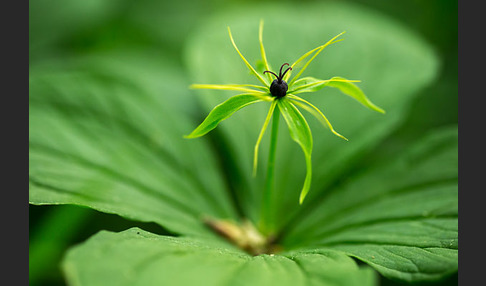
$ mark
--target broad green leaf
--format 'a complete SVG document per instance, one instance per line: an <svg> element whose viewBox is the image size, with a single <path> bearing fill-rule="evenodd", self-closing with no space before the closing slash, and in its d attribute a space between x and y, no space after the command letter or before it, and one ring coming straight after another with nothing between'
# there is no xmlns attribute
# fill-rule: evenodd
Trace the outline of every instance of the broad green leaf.
<svg viewBox="0 0 486 286"><path fill-rule="evenodd" d="M208 285L212 286L233 285L286 285L293 286L324 285L363 286L375 285L376 278L370 269L358 267L352 259L336 251L311 251L304 253L292 253L280 255L263 255L253 257L211 241L188 238L178 238L155 235L136 228L132 228L123 232L117 233L102 231L68 252L63 263L63 267L70 285L88 286L107 285Z"/></svg>
<svg viewBox="0 0 486 286"><path fill-rule="evenodd" d="M194 112L194 97L179 70L165 58L153 59L153 53L140 51L135 52L125 51L68 59L47 66L35 65L30 68L29 103L29 201L33 204L74 204L87 206L100 211L117 214L135 220L158 223L172 232L199 235L209 235L209 231L201 222L202 215L231 219L237 218L214 154L206 141L193 141L182 138L197 123L189 118Z"/></svg>
<svg viewBox="0 0 486 286"><path fill-rule="evenodd" d="M208 0L203 3L190 0L169 1L141 0L134 5L131 0L105 1L51 0L39 0L29 4L29 63L53 58L65 54L69 54L87 50L125 47L130 46L149 46L155 49L154 55L167 54L174 57L176 51L180 51L188 34L198 22L211 13L214 5L218 1ZM122 26L123 35L113 36L120 32ZM160 17L160 11L164 11L164 17ZM168 26L172 29L160 29Z"/></svg>
<svg viewBox="0 0 486 286"><path fill-rule="evenodd" d="M188 135L184 137L189 138L196 138L204 135L218 126L219 123L229 117L234 113L242 108L255 103L263 101L266 98L261 95L257 94L243 94L232 97L214 108L199 126Z"/></svg>
<svg viewBox="0 0 486 286"><path fill-rule="evenodd" d="M312 164L311 159L313 143L312 139L312 135L308 125L306 121L298 109L286 98L281 98L277 103L280 111L287 124L289 131L290 135L294 141L298 143L303 150L307 169L307 173L305 178L304 185L301 191L299 199L299 202L301 205L309 190L312 178Z"/></svg>
<svg viewBox="0 0 486 286"><path fill-rule="evenodd" d="M94 212L83 207L65 206L52 208L41 217L40 221L33 221L29 218L29 285L41 285L52 280L53 276L59 276L58 279L62 281L62 275L59 269L59 263L69 245L79 234L86 225ZM29 216L32 215L32 210L29 206Z"/></svg>
<svg viewBox="0 0 486 286"><path fill-rule="evenodd" d="M314 147L312 155L313 169L311 189L302 208L298 204L302 181L306 176L307 168L301 152L282 128L279 133L276 169L277 208L276 212L279 219L274 223L279 227L283 227L304 208L306 203L323 196L336 182L346 177L348 172L360 158L395 130L405 120L408 109L418 93L434 79L437 69L437 60L433 51L423 40L400 24L376 12L340 2L323 3L291 5L284 3L277 5L254 5L213 15L196 29L187 43L185 59L194 83L218 83L259 84L258 80L243 66L228 37L226 27L231 27L232 34L248 62L252 64L262 59L258 36L260 19L265 21L262 37L265 44L266 57L270 66L278 66L286 62L292 63L309 50L326 42L344 30L343 41L330 45L312 61L303 74L303 78L309 77L330 79L338 75L348 79L361 81L357 85L372 102L387 112L383 115L364 107L348 96L343 96L339 88L324 88L313 94L301 94L305 99L321 110L335 129L348 138L347 143L326 130L318 121L306 117L313 134ZM265 161L260 166L255 178L252 174L254 145L269 108L262 104L242 113L234 114L232 120L218 128L231 156L228 160L234 175L234 190L245 215L254 221L258 221L262 187L265 183ZM200 90L197 98L207 112L221 102L221 92L230 97L236 92ZM259 157L266 158L268 153L268 137L262 137Z"/></svg>
<svg viewBox="0 0 486 286"><path fill-rule="evenodd" d="M368 263L384 275L392 278L410 281L435 280L457 271L458 235L458 189L457 182L458 170L457 127L434 132L406 151L399 150L395 157L379 164L335 189L322 199L312 202L304 214L296 218L283 242L288 247L306 247L326 249L337 249Z"/></svg>
<svg viewBox="0 0 486 286"><path fill-rule="evenodd" d="M46 56L50 58L59 54L61 49L70 50L77 48L73 45L66 45L66 43L73 40L73 35L78 36L87 31L89 31L92 38L97 37L95 29L104 30L99 28L111 22L120 15L121 8L129 1L123 0L115 2L98 1L94 2L69 0L40 0L29 4L29 63L38 60L44 60ZM85 17L85 15L90 15L90 17Z"/></svg>

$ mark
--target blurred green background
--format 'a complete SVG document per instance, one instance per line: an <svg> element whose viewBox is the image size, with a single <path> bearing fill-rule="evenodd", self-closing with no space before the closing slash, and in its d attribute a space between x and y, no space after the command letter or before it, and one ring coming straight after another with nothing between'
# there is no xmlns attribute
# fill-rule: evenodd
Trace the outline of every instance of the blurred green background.
<svg viewBox="0 0 486 286"><path fill-rule="evenodd" d="M219 0L197 1L184 0L172 1L141 0L137 1L121 0L116 1L100 0L75 1L71 0L40 0L29 2L29 68L49 68L51 62L67 61L94 52L109 52L120 47L154 51L174 61L185 71L182 52L186 39L196 27L212 14L236 7L268 2L278 5L283 2L305 3L314 1L227 1ZM377 149L374 160L407 144L432 128L454 124L458 122L458 2L449 0L408 1L370 0L339 0L326 2L347 2L383 13L413 30L434 48L441 63L438 79L422 92L425 96L417 97L404 124L383 142ZM31 206L29 208L29 275L30 285L66 285L58 264L65 250L75 244L83 241L100 230L120 231L135 226L159 234L170 234L161 227L155 224L130 221L115 215L104 214L85 208L73 206ZM436 285L457 285L457 274ZM380 285L403 285L383 278Z"/></svg>

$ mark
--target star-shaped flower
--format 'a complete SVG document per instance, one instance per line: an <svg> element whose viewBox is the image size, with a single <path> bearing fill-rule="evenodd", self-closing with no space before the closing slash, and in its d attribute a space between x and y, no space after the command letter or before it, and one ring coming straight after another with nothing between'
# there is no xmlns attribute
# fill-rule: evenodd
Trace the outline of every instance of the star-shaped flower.
<svg viewBox="0 0 486 286"><path fill-rule="evenodd" d="M312 173L311 155L313 146L311 131L304 117L298 107L308 112L314 116L334 134L346 140L344 136L335 131L328 119L317 107L296 94L314 92L326 86L338 88L343 93L352 97L365 106L380 113L386 113L383 109L373 104L353 82L359 82L359 80L350 80L340 77L335 77L325 80L317 79L313 77L300 77L314 58L328 46L341 41L338 37L346 32L343 32L334 37L326 43L311 50L300 57L291 65L284 63L280 68L278 75L270 70L263 43L263 21L260 21L259 32L259 41L262 60L263 64L266 69L262 74L258 73L240 52L232 36L230 28L228 27L229 36L233 46L250 71L263 85L247 84L192 84L191 88L202 89L234 90L244 92L230 98L214 108L200 125L185 138L196 138L204 135L216 127L222 121L228 118L237 111L249 105L259 102L268 102L270 107L256 142L254 150L253 173L256 174L259 145L270 121L273 117L277 125L281 113L288 127L292 139L300 145L304 153L307 171L299 201L301 205L310 188ZM293 70L306 60L297 74L289 81ZM282 72L283 66L289 66L286 70Z"/></svg>

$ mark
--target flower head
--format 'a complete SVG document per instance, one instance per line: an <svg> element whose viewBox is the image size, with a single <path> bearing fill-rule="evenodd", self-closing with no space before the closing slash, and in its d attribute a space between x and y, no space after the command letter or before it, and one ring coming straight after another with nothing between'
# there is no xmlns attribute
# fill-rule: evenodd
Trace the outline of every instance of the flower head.
<svg viewBox="0 0 486 286"><path fill-rule="evenodd" d="M310 188L312 173L311 155L313 146L311 131L299 108L303 109L317 118L324 126L329 128L331 132L342 139L349 140L335 131L328 119L319 109L306 100L296 95L298 94L317 91L326 86L337 88L345 94L352 97L366 107L384 114L384 110L373 104L353 82L359 82L359 80L350 80L340 77L335 77L325 80L317 79L313 77L300 77L315 57L330 45L342 41L339 37L346 32L340 33L324 44L311 50L303 55L291 65L287 63L282 64L278 75L270 70L263 43L263 21L260 21L259 32L259 39L262 61L266 70L262 74L258 73L240 52L234 40L229 27L228 31L230 39L234 48L250 71L263 85L247 84L192 84L191 88L202 89L234 90L244 92L230 98L214 108L200 125L185 138L196 138L204 135L216 127L222 121L228 118L235 112L246 106L259 102L267 102L270 106L266 117L254 148L253 173L256 174L258 158L258 148L270 120L275 112L277 116L281 113L288 127L292 139L300 145L304 153L307 171L299 201L301 205ZM289 81L294 67L307 60L297 74ZM282 72L283 67L287 65L289 67ZM272 79L272 75L277 78Z"/></svg>

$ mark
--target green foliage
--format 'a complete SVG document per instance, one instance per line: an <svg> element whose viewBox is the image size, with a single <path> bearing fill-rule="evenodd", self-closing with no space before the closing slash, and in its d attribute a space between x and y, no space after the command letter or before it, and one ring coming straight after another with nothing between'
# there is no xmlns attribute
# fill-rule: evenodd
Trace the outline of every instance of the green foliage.
<svg viewBox="0 0 486 286"><path fill-rule="evenodd" d="M295 106L287 99L281 99L277 104L289 129L289 133L293 140L299 144L303 151L305 156L307 171L303 188L300 194L299 202L302 203L310 188L311 176L312 172L311 171L312 167L311 156L313 144L311 132L307 123L305 119Z"/></svg>
<svg viewBox="0 0 486 286"><path fill-rule="evenodd" d="M368 99L360 88L351 82L359 82L359 80L348 80L341 77L334 77L328 80L322 80L311 77L305 77L295 81L288 92L290 94L297 94L309 92L315 92L327 86L337 88L343 93L353 98L362 104L366 107L370 109L381 113L385 113L385 111L374 104Z"/></svg>
<svg viewBox="0 0 486 286"><path fill-rule="evenodd" d="M238 110L252 103L264 100L272 102L254 149L253 176L256 171L259 145L268 123L272 116L276 119L275 124L272 128L274 134L271 139L269 163L267 169L267 179L265 191L265 198L272 198L273 188L274 166L278 125L279 113L274 114L275 101L289 128L292 139L300 145L304 152L307 172L304 184L299 199L299 204L302 204L311 186L312 170L311 156L312 152L312 138L309 126L300 112L291 101L310 112L320 120L324 120L324 125L330 128L334 134L346 140L347 139L335 131L329 121L319 109L305 100L291 93L294 91L300 93L320 90L324 83L337 88L346 94L351 96L370 109L383 113L382 109L373 104L360 89L344 78L334 77L329 80L316 80L309 77L299 81L300 76L319 53L323 51L327 46L340 41L335 39L344 33L339 34L324 44L304 54L282 73L282 68L290 64L284 63L281 67L278 75L274 72L270 71L263 42L263 27L264 21L260 19L259 36L261 59L263 66L268 69L259 74L246 59L239 50L228 27L229 37L234 48L249 70L264 86L245 84L192 84L192 88L247 91L251 93L235 96L215 107L206 118L187 138L195 138L203 135L213 129L222 121L226 119ZM269 75L268 82L263 78L266 72L277 77L277 84L285 84L285 90L276 95L272 88L274 83ZM302 61L309 58L305 64L286 86L291 73ZM262 209L271 209L269 200L264 199Z"/></svg>
<svg viewBox="0 0 486 286"><path fill-rule="evenodd" d="M158 58L158 65L151 67L152 58L133 57L128 51L117 55L105 55L86 57L66 67L60 65L51 67L51 71L30 69L30 124L29 172L30 180L29 201L34 204L53 204L66 203L84 205L105 212L119 214L131 219L158 223L176 233L200 234L208 231L200 222L200 213L223 218L236 218L236 213L232 207L212 151L206 142L188 143L181 135L192 126L183 100L191 100L186 83L174 67L170 69L170 63L162 58ZM193 206L186 205L190 196ZM160 70L161 63L169 68Z"/></svg>
<svg viewBox="0 0 486 286"><path fill-rule="evenodd" d="M208 16L184 43L185 68L159 50L145 47L167 40L163 16L153 20L142 16L158 4L151 4L135 10L123 19L118 10L130 11L130 4L123 9L107 4L65 6L64 16L72 18L74 30L70 34L66 27L37 15L31 25L33 43L29 50L33 56L29 71L29 202L36 205L74 204L144 222L154 222L169 230L174 236L156 235L135 227L119 233L102 231L67 252L61 267L69 285L269 285L377 285L377 272L386 277L410 282L439 280L457 271L458 234L457 211L457 126L429 131L410 145L396 145L386 151L378 148L407 118L414 99L437 75L437 60L430 47L414 34L390 19L358 7L336 3L300 5L256 6L251 8L223 9L222 13ZM232 87L244 91L260 84L241 61L225 32L226 26L231 26L238 48L257 73L283 62L298 62L298 56L346 29L344 40L326 47L293 85L293 94L299 94L325 113L320 113L303 101L282 100L278 106L291 133L279 133L275 178L275 194L269 219L276 232L275 254L249 255L215 234L203 221L208 217L239 224L242 216L257 224L265 177L261 167L252 178L254 143L261 139L261 158L268 158L266 134L259 133L264 122L269 123L268 107L253 103L262 99L261 94L240 96L249 106L221 122L244 103L225 105L211 116L212 122L197 134L202 135L219 123L218 132L196 140L183 139L205 115L231 95L229 91L194 91L188 88L190 83L250 83ZM148 45L125 45L129 38L109 43L106 37L116 31L117 24L139 28L131 35ZM70 50L73 39L82 42L93 26L101 25L103 19L109 19L85 52ZM267 64L255 64L262 56L257 44L258 22L264 18ZM298 204L302 183L312 167L312 186L302 206ZM30 268L34 269L47 251L33 244ZM71 16L79 10L96 12L92 22ZM350 141L343 141L315 124L322 123L337 135L329 121ZM370 110L381 111L362 97L363 92L387 112L385 116ZM306 121L295 107L301 107L319 119ZM177 33L170 46L182 43L183 33ZM186 12L195 23L203 14ZM58 228L59 242L70 234ZM180 31L188 31L187 23L179 19ZM74 214L73 229L83 216ZM38 277L43 269L32 270L32 278ZM358 84L337 79L360 79ZM332 80L324 82L308 75ZM295 66L296 73L304 66L299 64ZM56 53L64 45L65 53Z"/></svg>
<svg viewBox="0 0 486 286"><path fill-rule="evenodd" d="M338 88L324 88L312 94L302 93L302 97L321 110L337 131L350 140L346 142L314 124L320 124L318 120L307 119L308 123L313 132L313 145L312 158L313 163L312 184L306 200L311 201L327 192L332 185L368 151L377 145L403 122L410 104L420 90L435 78L437 63L434 54L426 44L401 26L375 14L368 14L357 8L326 3L318 6L288 8L283 5L266 10L272 12L262 13L259 8L231 11L216 15L194 32L187 46L187 64L196 83L237 83L260 84L241 61L224 31L224 25L231 26L232 32L238 40L238 48L250 63L261 59L260 49L256 43L260 17L265 19L264 39L268 61L275 66L283 62L294 62L311 47L319 46L344 30L343 41L328 46L310 64L301 76L310 75L321 78L331 78L338 75L344 78L361 80L359 86L376 104L387 111L386 115L370 111L349 97L343 96ZM224 137L216 139L228 141L226 149L234 156L231 169L241 181L235 186L236 194L246 216L257 222L261 206L260 201L265 179L266 162L262 161L256 177L252 176L253 146L267 114L266 104L257 104L241 110L219 125ZM303 180L307 174L306 163L301 152L284 132L280 132L278 141L275 189L278 190L272 224L277 229L283 228L288 221L305 207L300 208L298 203ZM229 91L200 90L197 96L207 113L233 93ZM268 158L268 142L263 138L259 158Z"/></svg>
<svg viewBox="0 0 486 286"><path fill-rule="evenodd" d="M339 252L330 250L282 255L264 255L252 257L237 250L231 250L209 241L191 238L178 238L159 236L137 229L130 229L121 233L101 232L96 235L80 246L74 248L68 253L63 267L70 282L74 285L158 285L162 284L175 285L264 285L274 284L279 285L340 285L344 286L373 285L376 278L370 269L358 267L353 260Z"/></svg>
<svg viewBox="0 0 486 286"><path fill-rule="evenodd" d="M250 94L240 94L242 95L235 96L229 99L221 104L217 106L212 110L204 121L192 132L185 138L194 138L202 136L213 129L222 121L228 118L235 112L244 107L252 104L258 102L262 101L261 96Z"/></svg>
<svg viewBox="0 0 486 286"><path fill-rule="evenodd" d="M458 226L457 184L458 176L457 132L456 127L435 132L422 140L405 152L399 154L388 162L382 162L337 188L308 208L305 214L297 217L284 242L289 247L314 247L339 249L370 264L384 275L409 281L422 280L431 280L457 270Z"/></svg>

